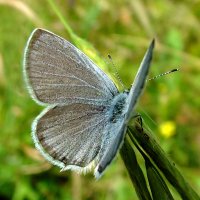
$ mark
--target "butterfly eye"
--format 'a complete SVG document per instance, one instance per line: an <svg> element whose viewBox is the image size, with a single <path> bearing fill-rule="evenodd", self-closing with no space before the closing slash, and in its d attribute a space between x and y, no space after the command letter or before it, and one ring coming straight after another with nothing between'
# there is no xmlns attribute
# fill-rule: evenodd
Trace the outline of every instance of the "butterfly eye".
<svg viewBox="0 0 200 200"><path fill-rule="evenodd" d="M131 89L126 89L126 91L125 89L123 93L128 94L129 94L130 90Z"/></svg>

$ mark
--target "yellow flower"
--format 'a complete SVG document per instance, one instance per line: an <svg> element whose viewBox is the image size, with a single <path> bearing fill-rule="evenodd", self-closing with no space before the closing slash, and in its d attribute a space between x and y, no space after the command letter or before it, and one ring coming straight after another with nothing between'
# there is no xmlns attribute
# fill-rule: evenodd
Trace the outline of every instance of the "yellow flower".
<svg viewBox="0 0 200 200"><path fill-rule="evenodd" d="M163 122L159 127L159 131L161 134L162 135L167 138L168 138L172 137L175 133L176 127L175 123L172 121L165 121L167 122Z"/></svg>

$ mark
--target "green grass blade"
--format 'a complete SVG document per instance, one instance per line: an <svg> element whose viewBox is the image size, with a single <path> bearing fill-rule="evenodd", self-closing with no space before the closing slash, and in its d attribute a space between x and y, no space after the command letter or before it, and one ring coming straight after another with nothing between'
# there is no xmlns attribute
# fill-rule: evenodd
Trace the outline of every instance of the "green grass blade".
<svg viewBox="0 0 200 200"><path fill-rule="evenodd" d="M135 189L139 199L142 200L150 200L152 199L147 187L146 181L142 171L137 161L135 153L127 138L126 137L123 145L120 151L121 156L128 171L130 177Z"/></svg>

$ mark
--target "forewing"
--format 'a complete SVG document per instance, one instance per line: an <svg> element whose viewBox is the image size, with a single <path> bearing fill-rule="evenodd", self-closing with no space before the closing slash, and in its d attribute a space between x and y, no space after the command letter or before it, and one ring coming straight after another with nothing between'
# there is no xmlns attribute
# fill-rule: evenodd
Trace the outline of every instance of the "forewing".
<svg viewBox="0 0 200 200"><path fill-rule="evenodd" d="M134 81L129 93L127 101L127 106L126 123L128 123L129 119L134 108L142 92L145 85L146 80L150 66L150 65L152 58L154 46L155 41L153 39L140 65L139 69L137 73Z"/></svg>
<svg viewBox="0 0 200 200"><path fill-rule="evenodd" d="M101 106L88 105L84 104L70 104L72 105L57 106L49 108L39 115L36 119L33 124L33 139L38 150L42 153L45 158L55 165L59 166L63 169L70 169L75 170L82 171L90 166L92 162L94 163L97 156L101 147L103 134L105 135L107 123L107 120L105 116L105 107Z"/></svg>
<svg viewBox="0 0 200 200"><path fill-rule="evenodd" d="M127 99L126 104L127 104L125 116L120 119L116 124L113 124L109 127L108 132L109 130L108 135L110 133L112 136L107 144L103 154L100 161L95 169L95 177L97 178L101 177L102 174L106 168L114 158L116 156L118 149L119 151L120 146L123 142L126 131L127 126L130 116L131 112L133 111L134 107L136 104L138 99L141 94L145 84L146 79L149 69L152 57L153 50L154 46L154 40L153 40L148 49L143 59L138 71L135 79L128 96Z"/></svg>
<svg viewBox="0 0 200 200"><path fill-rule="evenodd" d="M109 99L110 99L118 92L116 87L109 77L101 70L82 52L66 40L52 33L42 29L36 29L31 35L25 50L24 63L24 72L29 88L29 90L34 100L41 104L47 103L48 104L65 104L79 102L83 103L104 104Z"/></svg>

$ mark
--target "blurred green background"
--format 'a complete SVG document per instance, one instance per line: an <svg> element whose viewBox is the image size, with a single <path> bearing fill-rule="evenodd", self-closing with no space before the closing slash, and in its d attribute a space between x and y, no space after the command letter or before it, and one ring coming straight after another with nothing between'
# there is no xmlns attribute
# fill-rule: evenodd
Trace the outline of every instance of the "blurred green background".
<svg viewBox="0 0 200 200"><path fill-rule="evenodd" d="M33 29L37 27L45 28L69 40L80 48L93 59L108 73L113 77L114 71L112 65L107 59L107 55L111 54L115 64L126 87L130 87L141 60L151 39L156 37L156 47L150 75L151 77L178 67L181 71L149 82L138 106L138 110L142 115L146 124L150 128L169 157L173 159L185 177L196 191L200 194L200 58L200 1L196 0L170 1L141 1L103 0L99 1L69 0L44 1L38 0L0 0L0 199L12 199L16 200L29 199L70 199L79 200L83 199L108 200L112 199L121 200L137 199L136 195L120 156L110 166L100 181L95 181L92 174L80 176L69 171L60 173L58 167L53 167L43 159L35 149L31 138L30 129L32 120L37 116L42 109L30 97L23 82L22 69L23 51L28 38ZM72 30L81 38L88 42L76 38L56 15L54 8L50 2L54 2L59 12ZM89 43L99 52L95 53ZM138 156L138 160L143 164L142 158ZM179 199L177 193L175 199Z"/></svg>

